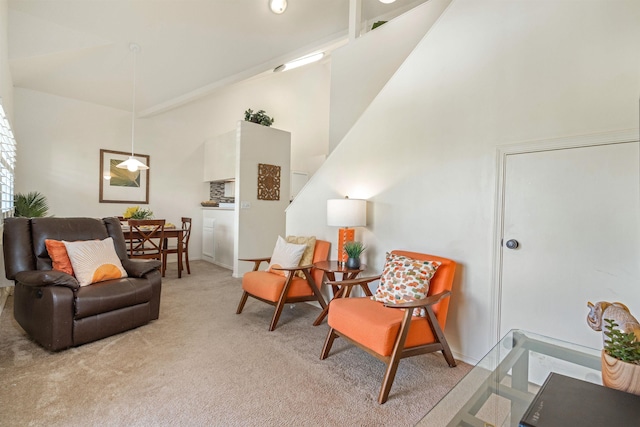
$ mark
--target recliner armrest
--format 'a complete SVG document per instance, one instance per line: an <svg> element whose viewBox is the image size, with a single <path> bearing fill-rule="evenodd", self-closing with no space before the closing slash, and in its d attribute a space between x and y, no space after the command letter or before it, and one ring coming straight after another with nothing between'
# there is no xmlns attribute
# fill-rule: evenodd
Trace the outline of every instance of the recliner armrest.
<svg viewBox="0 0 640 427"><path fill-rule="evenodd" d="M159 269L162 265L160 261L156 260L148 260L138 259L134 260L130 259L127 259L122 261L123 268L126 270L129 277L133 277L142 278L148 273L155 270Z"/></svg>
<svg viewBox="0 0 640 427"><path fill-rule="evenodd" d="M58 286L65 286L74 290L78 289L80 286L76 278L66 273L54 270L34 270L30 271L23 271L16 274L15 281L27 286L34 287L49 286L53 285Z"/></svg>

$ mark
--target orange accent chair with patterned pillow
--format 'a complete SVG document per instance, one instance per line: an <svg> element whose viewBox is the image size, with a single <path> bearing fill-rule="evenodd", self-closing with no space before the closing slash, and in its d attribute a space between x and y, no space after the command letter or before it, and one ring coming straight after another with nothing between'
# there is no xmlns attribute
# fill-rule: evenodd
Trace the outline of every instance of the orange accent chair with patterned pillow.
<svg viewBox="0 0 640 427"><path fill-rule="evenodd" d="M401 358L440 351L451 368L456 364L443 332L446 321L456 265L452 260L431 255L405 251L394 251L389 254L382 274L378 276L358 278L339 282L340 286L359 286L380 279L380 285L373 297L351 298L341 298L332 300L329 306L328 317L329 330L320 358L324 359L328 356L335 339L341 337L387 364L386 370L378 398L379 404L386 403ZM402 302L392 303L393 299L402 301L401 297L387 295L395 290L408 288L396 280L415 280L417 275L426 281L425 286L415 291L416 298L408 297ZM430 270L422 271L424 265ZM422 309L424 317L418 316ZM420 289L426 293L420 296ZM377 298L385 302L373 299Z"/></svg>
<svg viewBox="0 0 640 427"><path fill-rule="evenodd" d="M238 315L242 312L249 296L276 307L268 331L273 331L276 327L284 306L288 303L311 301L317 301L322 308L326 308L326 303L320 291L318 284L322 284L324 272L313 267L313 263L327 260L329 255L330 242L316 239L311 263L290 268L282 267L271 267L266 271L257 271L262 262L271 262L272 257L251 259L243 259L241 260L254 262L254 269L243 276L242 283L243 293L236 312Z"/></svg>

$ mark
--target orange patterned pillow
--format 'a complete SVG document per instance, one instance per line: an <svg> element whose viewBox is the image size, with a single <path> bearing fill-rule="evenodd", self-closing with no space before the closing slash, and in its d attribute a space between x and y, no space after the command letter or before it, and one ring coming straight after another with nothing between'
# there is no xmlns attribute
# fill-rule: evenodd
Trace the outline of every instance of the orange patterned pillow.
<svg viewBox="0 0 640 427"><path fill-rule="evenodd" d="M391 253L387 253L385 265L380 279L380 283L372 299L385 303L394 304L412 301L426 298L429 288L430 281L441 263L436 261L418 260L403 256ZM424 308L415 309L413 315L423 317L427 316Z"/></svg>
<svg viewBox="0 0 640 427"><path fill-rule="evenodd" d="M45 239L45 243L47 251L52 261L53 270L64 272L73 276L74 274L73 268L70 260L65 246L63 242L61 241L50 239Z"/></svg>

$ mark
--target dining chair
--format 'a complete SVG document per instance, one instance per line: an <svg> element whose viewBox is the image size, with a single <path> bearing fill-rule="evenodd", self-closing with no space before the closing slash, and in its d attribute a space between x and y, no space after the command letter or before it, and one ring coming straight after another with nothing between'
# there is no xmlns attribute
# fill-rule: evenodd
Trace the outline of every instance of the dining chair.
<svg viewBox="0 0 640 427"><path fill-rule="evenodd" d="M325 359L329 354L335 339L340 337L384 362L387 366L377 401L381 404L386 402L401 359L432 352L441 351L449 367L455 367L456 363L443 332L445 326L456 267L456 263L452 260L432 255L396 250L387 255L387 261L381 275L337 282L342 286L359 286L382 278L381 283L373 297L350 298L342 298L331 300L328 311L328 323L330 328L320 358ZM423 298L413 298L421 291ZM401 294L404 290L408 291L403 298ZM437 264L434 275L433 264ZM335 283L327 282L330 286ZM427 286L429 290L424 294Z"/></svg>
<svg viewBox="0 0 640 427"><path fill-rule="evenodd" d="M129 229L129 233L125 235L129 242L129 258L155 259L163 261L163 248L165 219L146 219L142 220L128 219ZM164 270L161 275L164 276Z"/></svg>
<svg viewBox="0 0 640 427"><path fill-rule="evenodd" d="M191 231L192 218L188 217L181 217L181 227L183 231L183 235L182 240L178 242L174 245L169 245L169 239L164 239L163 253L164 252L162 271L164 276L167 266L167 254L178 254L178 245L182 245L182 253L184 256L185 265L187 270L187 273L190 274L189 254L188 253L189 243Z"/></svg>

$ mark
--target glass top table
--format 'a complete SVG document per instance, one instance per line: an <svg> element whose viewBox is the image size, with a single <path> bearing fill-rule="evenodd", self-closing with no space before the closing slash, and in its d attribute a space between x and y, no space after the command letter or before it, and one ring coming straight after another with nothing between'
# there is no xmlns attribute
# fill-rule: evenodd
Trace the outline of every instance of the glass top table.
<svg viewBox="0 0 640 427"><path fill-rule="evenodd" d="M520 330L512 330L503 337L497 345L416 425L420 427L452 427L456 426L489 427L518 426L519 422L539 388L550 373L555 372L601 385L601 351Z"/></svg>

